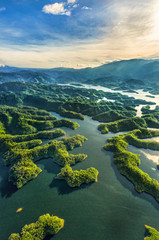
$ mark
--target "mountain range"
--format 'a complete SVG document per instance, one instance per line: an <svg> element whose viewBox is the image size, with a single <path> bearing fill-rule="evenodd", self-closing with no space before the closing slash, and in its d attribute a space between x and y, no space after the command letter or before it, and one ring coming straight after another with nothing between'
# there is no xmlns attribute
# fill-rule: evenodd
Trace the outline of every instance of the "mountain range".
<svg viewBox="0 0 159 240"><path fill-rule="evenodd" d="M98 67L92 68L77 69L69 68L61 68L43 69L39 69L19 68L7 66L0 66L0 83L8 82L13 81L19 81L40 83L44 84L65 83L76 82L81 83L85 83L99 85L111 87L128 88L134 89L139 88L151 88L153 84L153 86L159 90L159 60L155 60L135 59L130 60L125 60L112 62Z"/></svg>

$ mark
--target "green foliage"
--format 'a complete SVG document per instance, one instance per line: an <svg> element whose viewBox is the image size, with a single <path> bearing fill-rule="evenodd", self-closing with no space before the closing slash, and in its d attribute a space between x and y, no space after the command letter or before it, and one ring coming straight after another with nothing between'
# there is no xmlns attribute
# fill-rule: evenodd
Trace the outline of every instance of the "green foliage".
<svg viewBox="0 0 159 240"><path fill-rule="evenodd" d="M136 116L136 112L134 111L132 111L128 110L130 111L124 110L126 111L116 110L110 110L112 111L108 111L97 115L92 117L93 119L98 121L101 122L111 122L123 119L130 117L134 117Z"/></svg>
<svg viewBox="0 0 159 240"><path fill-rule="evenodd" d="M52 158L57 163L62 166L68 164L72 165L78 162L85 160L88 155L82 154L74 155L67 152L68 149L73 149L76 147L81 146L84 141L87 140L85 137L78 135L58 141L54 140L45 145L41 146L42 142L41 139L53 139L65 135L65 131L58 129L51 131L42 131L36 132L39 130L53 128L53 126L62 126L69 127L75 129L80 126L78 124L70 120L64 119L58 120L45 110L38 110L37 108L25 106L17 108L13 107L2 107L0 110L0 151L4 165L11 165L9 173L9 180L19 189L29 181L37 177L41 170L33 163L41 159ZM20 135L10 135L14 133Z"/></svg>
<svg viewBox="0 0 159 240"><path fill-rule="evenodd" d="M42 141L38 139L34 140L32 140L24 142L16 143L14 143L13 148L16 149L31 149L42 144Z"/></svg>
<svg viewBox="0 0 159 240"><path fill-rule="evenodd" d="M52 123L54 123L54 127L65 127L70 128L74 130L75 130L81 126L77 123L67 119L60 119L62 120L57 120Z"/></svg>
<svg viewBox="0 0 159 240"><path fill-rule="evenodd" d="M133 183L136 190L137 191L141 193L142 192L146 192L150 194L159 202L159 183L156 179L151 179L149 175L137 167L141 164L140 163L139 155L126 151L127 148L129 144L130 144L139 148L146 148L155 150L159 150L159 143L150 141L146 141L138 139L139 135L141 137L147 138L151 136L159 135L159 131L154 131L142 128L138 129L140 130L135 130L131 132L124 134L108 139L108 144L104 145L104 149L108 151L112 151L114 154L114 162L117 166L118 169L122 175L123 175Z"/></svg>
<svg viewBox="0 0 159 240"><path fill-rule="evenodd" d="M32 120L27 120L27 123L32 126L34 127L39 131L44 130L48 130L53 128L54 126L53 121L46 121Z"/></svg>
<svg viewBox="0 0 159 240"><path fill-rule="evenodd" d="M59 106L58 112L60 115L64 117L77 119L84 120L84 116L82 114L72 111L67 110L65 109L61 106L60 108Z"/></svg>
<svg viewBox="0 0 159 240"><path fill-rule="evenodd" d="M14 134L23 135L37 133L38 131L51 129L55 127L66 127L76 130L79 126L79 124L70 120L65 119L57 120L57 118L52 116L51 114L44 110L38 110L37 108L29 107L25 107L27 106L18 108L8 107L1 107L0 110L0 133L2 134L6 133L16 135Z"/></svg>
<svg viewBox="0 0 159 240"><path fill-rule="evenodd" d="M62 150L62 148L57 148L54 154L53 158L54 162L55 162L60 165L63 166L65 166L67 164L74 165L74 164L85 160L87 156L88 155L83 154L73 155L74 154L69 154L66 149L66 146L64 149L64 146Z"/></svg>
<svg viewBox="0 0 159 240"><path fill-rule="evenodd" d="M29 181L37 177L38 175L42 170L34 164L31 160L27 159L24 159L26 160L22 162L18 162L11 167L9 173L9 181L11 181L17 188L21 188L24 185Z"/></svg>
<svg viewBox="0 0 159 240"><path fill-rule="evenodd" d="M159 240L159 232L155 229L149 226L145 225L146 231L146 238L145 236L144 240Z"/></svg>
<svg viewBox="0 0 159 240"><path fill-rule="evenodd" d="M41 84L26 83L18 82L13 83L7 83L1 84L0 94L1 104L6 104L13 105L7 99L2 96L5 95L12 95L11 90L16 95L23 104L32 106L44 109L48 111L54 111L60 114L65 117L81 119L81 120L85 119L83 115L87 115L92 117L100 121L108 122L108 118L116 120L127 117L134 117L136 112L135 107L141 104L153 104L152 102L148 102L140 99L135 99L121 94L117 92L110 92L98 91L94 89L88 89L63 86L48 86ZM40 120L52 120L48 119L36 118L36 115L40 115L35 113L35 117L31 116L29 119ZM116 102L111 102L108 100L113 100ZM110 83L107 82L107 88ZM103 100L105 97L108 101ZM18 106L19 102L18 100L17 104ZM100 83L103 84L103 82Z"/></svg>
<svg viewBox="0 0 159 240"><path fill-rule="evenodd" d="M64 226L64 220L55 216L50 216L49 214L45 214L45 215L39 217L38 221L34 223L28 224L30 225L25 225L22 229L21 233L19 234L11 234L8 240L42 240L48 235L54 235L58 233Z"/></svg>
<svg viewBox="0 0 159 240"><path fill-rule="evenodd" d="M42 131L32 134L22 135L18 135L12 136L12 140L16 142L27 141L31 140L32 139L52 139L60 137L66 134L65 131L64 131L61 129L55 129L57 130L49 131Z"/></svg>
<svg viewBox="0 0 159 240"><path fill-rule="evenodd" d="M97 182L97 178L99 173L96 169L92 167L85 170L76 171L78 170L73 171L71 167L67 164L66 164L64 168L62 168L60 173L58 174L56 178L58 179L62 179L66 180L68 185L71 187L80 187L81 185L81 184L85 183L87 184L91 182Z"/></svg>
<svg viewBox="0 0 159 240"><path fill-rule="evenodd" d="M73 150L74 148L82 146L82 143L87 140L88 140L87 138L78 134L76 134L76 135L72 137L62 138L62 142L66 145L68 151L69 150Z"/></svg>
<svg viewBox="0 0 159 240"><path fill-rule="evenodd" d="M5 128L2 122L0 122L0 134L5 134L6 132Z"/></svg>
<svg viewBox="0 0 159 240"><path fill-rule="evenodd" d="M56 163L64 167L66 163L71 165L84 160L88 156L84 154L73 155L68 153L66 149L73 149L76 147L81 146L84 141L88 139L80 135L75 136L63 139L60 141L50 141L49 143L42 146L38 146L41 142L41 140L32 140L27 142L23 142L17 143L13 142L11 136L8 140L4 138L6 146L6 150L3 156L3 163L6 165L13 165L10 170L9 174L9 178L11 182L19 188L20 188L29 181L35 178L42 170L36 166L33 162L35 162L41 159L49 158L53 158Z"/></svg>
<svg viewBox="0 0 159 240"><path fill-rule="evenodd" d="M98 130L101 131L102 134L105 134L109 132L110 131L116 133L122 131L130 131L135 129L146 128L147 126L146 121L144 119L137 117L133 118L130 118L116 121L111 123L105 124L101 124L98 126Z"/></svg>

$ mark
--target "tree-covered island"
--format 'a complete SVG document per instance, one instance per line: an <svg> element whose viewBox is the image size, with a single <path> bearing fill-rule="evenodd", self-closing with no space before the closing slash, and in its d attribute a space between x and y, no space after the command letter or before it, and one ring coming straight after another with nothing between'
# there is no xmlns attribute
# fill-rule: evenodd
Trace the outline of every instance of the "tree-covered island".
<svg viewBox="0 0 159 240"><path fill-rule="evenodd" d="M76 171L78 170L73 171L71 167L67 164L64 168L62 168L60 173L58 174L56 178L59 179L63 179L67 181L68 186L73 187L80 187L81 185L81 184L85 183L87 184L91 182L97 182L97 178L99 173L96 169L92 167L85 170Z"/></svg>
<svg viewBox="0 0 159 240"><path fill-rule="evenodd" d="M11 234L8 240L43 240L46 236L50 235L54 235L58 233L64 226L64 220L56 216L50 216L50 214L47 214L40 216L38 220L34 223L28 224L30 225L25 225L22 229L21 233L15 233Z"/></svg>
<svg viewBox="0 0 159 240"><path fill-rule="evenodd" d="M141 139L144 138L150 138L155 136L159 136L159 130L154 131L149 129L144 128L140 128L118 136L115 136L109 139L107 139L108 143L103 147L107 151L112 151L114 154L114 162L116 165L121 174L123 175L133 183L136 191L140 193L145 192L151 194L159 203L159 183L157 180L150 178L150 176L146 173L139 169L140 161L139 156L140 155L129 152L126 150L129 144L134 146L138 148L142 148L154 150L159 150L159 143L154 141L146 141Z"/></svg>

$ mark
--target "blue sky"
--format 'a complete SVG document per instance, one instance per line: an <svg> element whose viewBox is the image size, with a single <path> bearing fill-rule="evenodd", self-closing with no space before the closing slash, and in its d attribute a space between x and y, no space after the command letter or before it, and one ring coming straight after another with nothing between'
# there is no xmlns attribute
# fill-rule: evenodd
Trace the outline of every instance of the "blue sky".
<svg viewBox="0 0 159 240"><path fill-rule="evenodd" d="M133 1L127 0L38 0L0 0L0 64L4 64L25 67L74 67L76 68L99 65L114 60L135 58L154 57L159 56L159 5L158 0L143 0L140 2L136 0Z"/></svg>

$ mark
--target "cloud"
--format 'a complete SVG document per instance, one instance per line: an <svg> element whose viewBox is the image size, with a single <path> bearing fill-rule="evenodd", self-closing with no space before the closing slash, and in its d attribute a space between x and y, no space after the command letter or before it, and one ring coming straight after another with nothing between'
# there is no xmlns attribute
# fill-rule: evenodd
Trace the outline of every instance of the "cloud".
<svg viewBox="0 0 159 240"><path fill-rule="evenodd" d="M73 8L77 8L79 5L80 4L75 4L74 3Z"/></svg>
<svg viewBox="0 0 159 240"><path fill-rule="evenodd" d="M46 5L43 7L43 12L48 14L59 15L65 15L69 16L71 15L71 11L65 8L65 3L56 3L52 4Z"/></svg>
<svg viewBox="0 0 159 240"><path fill-rule="evenodd" d="M16 65L26 67L56 67L60 66L67 67L86 67L98 65L105 63L105 62L122 59L141 58L149 58L159 56L159 0L145 0L141 1L135 0L99 0L97 4L97 0L92 0L93 4L88 6L93 8L90 12L88 10L87 3L80 5L76 11L75 15L67 19L67 23L64 18L58 25L56 21L53 22L58 26L54 29L53 23L47 25L39 23L38 27L32 30L39 32L39 35L43 37L42 39L33 38L26 42L27 36L22 38L20 43L19 38L13 39L14 43L8 41L9 36L21 35L10 30L0 24L0 30L3 34L0 34L0 62L5 63L8 65ZM66 12L73 12L73 6L79 3L73 4L68 4L68 0L60 0L64 3L53 4L49 5L54 9L50 12L50 7L44 6L45 13L67 15ZM24 33L29 34L34 37L34 32L24 31ZM64 27L62 23L66 23Z"/></svg>
<svg viewBox="0 0 159 240"><path fill-rule="evenodd" d="M68 5L69 4L73 4L76 3L76 0L67 0Z"/></svg>
<svg viewBox="0 0 159 240"><path fill-rule="evenodd" d="M0 10L0 12L6 11L6 8L5 7L1 7Z"/></svg>
<svg viewBox="0 0 159 240"><path fill-rule="evenodd" d="M85 6L83 6L82 9L85 10L91 10L92 8Z"/></svg>

